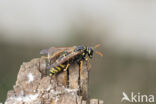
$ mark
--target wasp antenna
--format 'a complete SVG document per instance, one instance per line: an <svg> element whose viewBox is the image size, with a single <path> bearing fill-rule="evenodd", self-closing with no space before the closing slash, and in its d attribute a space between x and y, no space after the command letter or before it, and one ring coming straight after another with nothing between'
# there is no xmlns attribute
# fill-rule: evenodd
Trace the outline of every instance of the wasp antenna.
<svg viewBox="0 0 156 104"><path fill-rule="evenodd" d="M94 52L100 56L103 56L103 53L99 52L100 51L96 51Z"/></svg>
<svg viewBox="0 0 156 104"><path fill-rule="evenodd" d="M98 44L93 47L96 48L97 48L101 46L101 44Z"/></svg>

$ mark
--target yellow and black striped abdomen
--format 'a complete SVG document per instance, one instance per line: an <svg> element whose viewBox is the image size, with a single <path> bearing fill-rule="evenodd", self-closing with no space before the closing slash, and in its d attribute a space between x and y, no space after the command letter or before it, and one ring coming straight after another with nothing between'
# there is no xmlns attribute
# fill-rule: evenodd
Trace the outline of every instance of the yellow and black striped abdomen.
<svg viewBox="0 0 156 104"><path fill-rule="evenodd" d="M61 71L65 68L65 65L61 65L63 64L60 65L56 67L54 67L49 70L50 72L50 76L51 76Z"/></svg>

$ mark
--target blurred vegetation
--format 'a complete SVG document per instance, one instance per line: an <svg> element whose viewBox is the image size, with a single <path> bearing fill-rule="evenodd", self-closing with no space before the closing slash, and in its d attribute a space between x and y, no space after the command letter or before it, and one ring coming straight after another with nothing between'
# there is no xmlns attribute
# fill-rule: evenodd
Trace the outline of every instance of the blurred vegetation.
<svg viewBox="0 0 156 104"><path fill-rule="evenodd" d="M102 45L98 50L102 51L104 55L103 57L98 57L100 56L95 55L95 59L91 60L92 65L91 74L90 72L89 93L90 97L97 97L104 100L106 102L104 103L113 104L118 104L122 103L120 101L122 96L122 92L124 91L128 93L132 91L140 92L146 94L150 94L154 92L156 92L156 85L155 81L156 77L156 69L155 71L156 65L156 60L148 59L147 59L143 57L135 56L128 54L123 54L116 52L103 44ZM17 74L21 64L24 62L30 61L33 58L40 57L39 50L45 48L52 46L59 46L55 44L50 44L46 46L41 45L33 45L33 44L30 46L18 44L11 44L4 42L0 42L0 76L0 102L4 102L6 97L7 91L11 89L15 83ZM67 39L67 43L61 43L60 46L69 46L81 44L92 46L98 43L100 43L100 38L94 38L86 37L82 35L76 36L78 37L71 37L68 41Z"/></svg>

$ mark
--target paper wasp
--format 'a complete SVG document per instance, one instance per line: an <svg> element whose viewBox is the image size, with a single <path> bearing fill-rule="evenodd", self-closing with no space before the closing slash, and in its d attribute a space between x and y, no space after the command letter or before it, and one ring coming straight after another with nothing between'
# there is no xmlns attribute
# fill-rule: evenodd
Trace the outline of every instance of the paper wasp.
<svg viewBox="0 0 156 104"><path fill-rule="evenodd" d="M88 57L91 58L93 57L94 49L100 46L99 44L94 47L90 47L84 46L83 45L70 47L58 48L53 47L48 49L41 50L40 53L41 54L48 54L48 57L46 57L50 60L56 57L57 57L57 58L54 63L53 63L46 68L49 69L50 73L50 76L52 76L64 70L64 71L68 71L67 70L69 67L71 63L76 62L80 65L80 70L81 72L83 61L84 60L86 60L88 64L89 67L89 62ZM103 54L101 52L95 51L98 55L103 56Z"/></svg>

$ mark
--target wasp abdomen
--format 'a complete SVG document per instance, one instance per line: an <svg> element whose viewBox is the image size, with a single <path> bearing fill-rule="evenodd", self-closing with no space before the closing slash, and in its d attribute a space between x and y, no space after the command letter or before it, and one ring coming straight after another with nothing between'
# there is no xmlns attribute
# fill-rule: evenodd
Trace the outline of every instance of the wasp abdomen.
<svg viewBox="0 0 156 104"><path fill-rule="evenodd" d="M63 64L60 65L56 67L52 67L49 71L50 71L50 76L62 71L65 67L65 65L61 65Z"/></svg>

